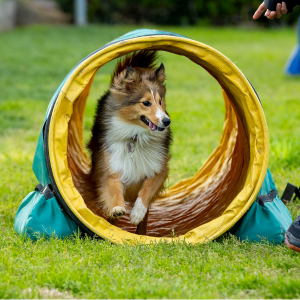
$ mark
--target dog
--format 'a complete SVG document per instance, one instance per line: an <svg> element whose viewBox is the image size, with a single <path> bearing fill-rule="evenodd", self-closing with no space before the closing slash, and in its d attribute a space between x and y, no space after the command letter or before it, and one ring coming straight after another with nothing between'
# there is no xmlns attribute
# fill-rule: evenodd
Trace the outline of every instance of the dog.
<svg viewBox="0 0 300 300"><path fill-rule="evenodd" d="M86 178L89 182L85 186L90 190L81 192L87 205L100 204L103 212L111 224L117 225L118 219L126 213L125 202L131 202L135 204L130 213L130 223L137 226L136 234L146 234L149 205L162 190L169 171L168 163L170 159L170 145L173 137L170 128L171 121L166 109L165 97L166 93L165 82L166 78L164 65L156 66L157 52L142 50L128 55L118 61L112 77L109 89L98 101L91 138L87 146L91 156L91 169Z"/></svg>

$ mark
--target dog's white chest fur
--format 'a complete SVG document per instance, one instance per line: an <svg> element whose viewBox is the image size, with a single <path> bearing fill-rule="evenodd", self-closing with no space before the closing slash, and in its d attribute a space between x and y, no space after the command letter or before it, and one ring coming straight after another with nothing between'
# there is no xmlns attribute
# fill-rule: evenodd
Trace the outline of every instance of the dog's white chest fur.
<svg viewBox="0 0 300 300"><path fill-rule="evenodd" d="M114 117L110 123L110 127L105 138L109 153L110 153L110 166L113 172L121 175L121 181L127 186L145 179L146 177L150 178L161 171L162 168L166 159L166 150L164 146L165 132L158 132L156 131L152 132L149 130L136 125L131 125L124 122L115 117ZM135 136L137 136L137 140L135 143L135 148L133 154L133 159L131 159L131 153L128 153L128 148L127 143Z"/></svg>

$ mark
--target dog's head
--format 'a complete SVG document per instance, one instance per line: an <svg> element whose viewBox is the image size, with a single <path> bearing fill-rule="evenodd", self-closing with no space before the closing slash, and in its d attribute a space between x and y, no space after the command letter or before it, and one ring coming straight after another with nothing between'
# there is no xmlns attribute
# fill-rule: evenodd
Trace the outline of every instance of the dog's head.
<svg viewBox="0 0 300 300"><path fill-rule="evenodd" d="M118 113L122 121L132 124L138 125L146 129L148 128L152 131L163 131L170 125L171 121L166 109L165 97L166 89L164 82L166 78L164 65L162 64L156 69L132 67L128 67L113 78L110 90L118 107Z"/></svg>

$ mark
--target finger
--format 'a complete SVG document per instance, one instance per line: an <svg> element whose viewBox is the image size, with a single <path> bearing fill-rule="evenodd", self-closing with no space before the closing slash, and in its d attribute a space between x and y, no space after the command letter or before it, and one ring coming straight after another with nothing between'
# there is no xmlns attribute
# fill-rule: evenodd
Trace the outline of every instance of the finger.
<svg viewBox="0 0 300 300"><path fill-rule="evenodd" d="M275 16L278 20L282 15L281 11L281 7L282 7L280 3L279 2L276 6L276 16Z"/></svg>
<svg viewBox="0 0 300 300"><path fill-rule="evenodd" d="M266 18L267 17L270 15L271 11L268 9L265 14Z"/></svg>
<svg viewBox="0 0 300 300"><path fill-rule="evenodd" d="M267 16L268 19L273 20L275 18L276 14L276 12L275 11L271 11L269 15L270 16Z"/></svg>
<svg viewBox="0 0 300 300"><path fill-rule="evenodd" d="M281 8L282 14L287 14L287 7L285 2L282 2L282 4Z"/></svg>
<svg viewBox="0 0 300 300"><path fill-rule="evenodd" d="M264 3L264 1L259 7L255 13L254 12L253 19L255 20L259 18L263 13L266 9L266 7Z"/></svg>

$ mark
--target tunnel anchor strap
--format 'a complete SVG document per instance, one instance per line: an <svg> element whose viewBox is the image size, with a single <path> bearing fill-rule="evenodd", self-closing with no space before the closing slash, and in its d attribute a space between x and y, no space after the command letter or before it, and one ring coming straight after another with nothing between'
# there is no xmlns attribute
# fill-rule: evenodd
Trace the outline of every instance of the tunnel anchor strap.
<svg viewBox="0 0 300 300"><path fill-rule="evenodd" d="M296 186L290 183L288 183L285 189L281 198L282 201L286 204L292 201L295 201L297 198L300 199L300 189Z"/></svg>
<svg viewBox="0 0 300 300"><path fill-rule="evenodd" d="M52 190L52 188L50 184L45 187L45 186L40 183L35 187L35 191L38 191L45 196L46 200L48 200L52 198L53 198L54 194Z"/></svg>
<svg viewBox="0 0 300 300"><path fill-rule="evenodd" d="M271 202L275 199L277 195L277 191L275 190L271 190L268 194L259 196L256 201L260 206L264 206L264 203L267 202Z"/></svg>
<svg viewBox="0 0 300 300"><path fill-rule="evenodd" d="M35 191L37 191L41 192L39 193L44 195L46 200L53 199L51 198L55 197L55 193L54 192L51 184L49 184L46 186L42 185L44 184L39 183L35 188ZM58 200L57 203L61 211L64 212L64 210Z"/></svg>

